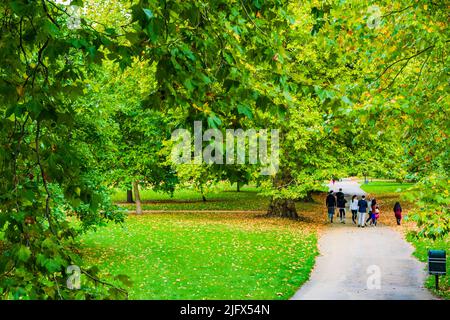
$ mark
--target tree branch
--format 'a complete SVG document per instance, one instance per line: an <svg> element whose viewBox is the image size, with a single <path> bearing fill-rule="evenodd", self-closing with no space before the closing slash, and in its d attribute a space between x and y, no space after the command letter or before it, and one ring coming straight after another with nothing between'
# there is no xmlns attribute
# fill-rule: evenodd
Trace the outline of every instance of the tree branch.
<svg viewBox="0 0 450 320"><path fill-rule="evenodd" d="M44 187L47 195L46 197L46 201L45 216L49 223L49 225L51 232L55 235L56 235L55 231L54 231L50 215L50 206L49 202L51 197L50 191L49 191L47 182L44 169L41 162L40 155L39 143L40 135L40 121L37 121L36 137L35 140L36 148L37 160L43 182Z"/></svg>
<svg viewBox="0 0 450 320"><path fill-rule="evenodd" d="M412 59L417 56L435 47L436 46L432 45L418 52L411 56L399 59L400 60L395 61L387 66L384 70L374 81L376 81L380 79L389 69L398 63L407 60L407 63Z"/></svg>
<svg viewBox="0 0 450 320"><path fill-rule="evenodd" d="M409 9L415 6L413 5L409 5L411 6L408 6L404 8L399 10L395 10L390 12L385 15L382 15L381 18L385 18L394 14L399 13L400 13Z"/></svg>
<svg viewBox="0 0 450 320"><path fill-rule="evenodd" d="M93 276L86 271L82 270L80 271L94 281L113 288L118 291L123 293L124 294L128 297L128 292L125 290L114 285L104 281L94 276Z"/></svg>
<svg viewBox="0 0 450 320"><path fill-rule="evenodd" d="M19 39L19 44L21 49L24 56L25 61L27 66L29 65L27 55L25 50L23 46L22 28L23 22L23 17L21 17L20 22Z"/></svg>
<svg viewBox="0 0 450 320"><path fill-rule="evenodd" d="M48 8L45 2L45 0L43 0L41 1L45 12L47 16L55 26L59 29L60 29L60 26L59 25L49 13Z"/></svg>
<svg viewBox="0 0 450 320"><path fill-rule="evenodd" d="M415 89L420 81L420 80L424 66L425 66L431 54L429 54L426 58L421 67L419 73L418 77L414 86L413 89Z"/></svg>

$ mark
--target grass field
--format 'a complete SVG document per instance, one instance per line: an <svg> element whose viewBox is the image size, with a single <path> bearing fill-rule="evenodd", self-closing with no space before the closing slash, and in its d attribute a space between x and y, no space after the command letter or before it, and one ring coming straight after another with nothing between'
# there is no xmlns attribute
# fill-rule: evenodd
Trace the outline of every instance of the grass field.
<svg viewBox="0 0 450 320"><path fill-rule="evenodd" d="M317 254L316 243L316 232L305 227L306 223L273 218L268 218L246 213L233 214L213 213L190 214L178 213L167 213L163 214L130 215L124 227L117 225L110 225L83 236L82 241L84 254L89 262L98 264L104 271L113 274L127 274L134 283L129 292L131 299L288 299L308 278Z"/></svg>
<svg viewBox="0 0 450 320"><path fill-rule="evenodd" d="M201 194L194 190L186 189L176 190L172 198L170 195L150 190L142 190L141 193L142 206L143 210L165 210L169 211L186 210L200 210L204 211L225 210L253 210L264 211L268 209L269 202L269 198L259 194L260 190L255 187L243 187L240 192L236 192L233 186L223 184L214 192L209 193L206 197L208 201L202 201ZM112 197L114 201L119 203L123 206L130 210L135 210L135 205L126 203L126 191L120 190L116 190ZM300 202L299 207L303 210L311 210L316 208L318 204Z"/></svg>
<svg viewBox="0 0 450 320"><path fill-rule="evenodd" d="M393 181L372 181L367 184L361 183L361 187L365 192L369 193L380 194L387 193L402 192L411 187L415 184L411 183L400 183Z"/></svg>
<svg viewBox="0 0 450 320"><path fill-rule="evenodd" d="M142 209L146 210L264 210L268 209L269 199L257 193L261 192L255 187L243 187L240 192L236 192L232 186L222 184L221 188L206 195L207 201L203 201L200 193L194 190L188 189L175 190L173 197L168 194L157 192L150 190L141 190ZM129 204L125 203L126 199L126 192L122 190L117 190L113 195L113 200L122 204L128 208L134 211L134 204Z"/></svg>

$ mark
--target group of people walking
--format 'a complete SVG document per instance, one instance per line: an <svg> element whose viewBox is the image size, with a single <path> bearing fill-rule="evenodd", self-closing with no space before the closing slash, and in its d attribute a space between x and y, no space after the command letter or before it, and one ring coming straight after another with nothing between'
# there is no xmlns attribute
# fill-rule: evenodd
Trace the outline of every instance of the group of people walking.
<svg viewBox="0 0 450 320"><path fill-rule="evenodd" d="M363 228L369 225L376 226L381 213L380 208L375 198L368 199L367 201L365 195L362 195L360 200L357 195L354 195L351 200L348 206L352 214L352 222L356 225ZM338 210L338 215L340 222L345 224L346 205L348 201L346 199L341 187L335 195L331 189L326 199L326 204L328 211L328 216L330 223L333 223L336 207ZM402 209L399 202L396 202L393 210L396 218L397 224L400 225L402 216ZM368 213L367 219L365 218Z"/></svg>

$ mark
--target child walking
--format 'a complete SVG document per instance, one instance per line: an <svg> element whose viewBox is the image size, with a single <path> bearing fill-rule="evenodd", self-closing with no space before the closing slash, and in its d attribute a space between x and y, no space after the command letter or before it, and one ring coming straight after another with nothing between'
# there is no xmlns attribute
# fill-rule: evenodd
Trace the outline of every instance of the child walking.
<svg viewBox="0 0 450 320"><path fill-rule="evenodd" d="M371 198L369 202L369 215L366 221L366 226L367 224L368 223L373 224L374 218L374 212L376 205L377 207L377 202L375 198Z"/></svg>
<svg viewBox="0 0 450 320"><path fill-rule="evenodd" d="M380 206L376 205L373 210L372 213L373 217L372 218L372 222L373 226L377 226L377 222L380 216L380 212L379 207Z"/></svg>

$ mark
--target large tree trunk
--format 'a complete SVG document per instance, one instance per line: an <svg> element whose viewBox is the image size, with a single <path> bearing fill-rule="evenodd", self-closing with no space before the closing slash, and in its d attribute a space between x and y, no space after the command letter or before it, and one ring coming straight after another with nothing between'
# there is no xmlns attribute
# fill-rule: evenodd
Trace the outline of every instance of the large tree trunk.
<svg viewBox="0 0 450 320"><path fill-rule="evenodd" d="M130 189L128 190L127 191L127 203L134 203L133 196L133 191L134 190Z"/></svg>
<svg viewBox="0 0 450 320"><path fill-rule="evenodd" d="M142 214L141 200L140 198L139 189L139 185L138 181L134 181L133 184L134 193L136 206L136 214Z"/></svg>
<svg viewBox="0 0 450 320"><path fill-rule="evenodd" d="M240 192L240 184L241 183L237 182L237 192Z"/></svg>
<svg viewBox="0 0 450 320"><path fill-rule="evenodd" d="M270 216L289 218L296 219L298 218L298 216L295 205L295 201L291 199L272 199L268 209L267 215Z"/></svg>
<svg viewBox="0 0 450 320"><path fill-rule="evenodd" d="M289 218L294 219L298 219L299 217L296 210L295 203L294 199L286 199L281 198L275 199L272 196L267 213L267 216L276 217ZM288 187L294 180L292 175L290 166L282 164L284 163L288 164L291 156L289 151L287 148L283 148L284 155L280 155L280 160L278 169L277 173L273 177L272 182L274 189L278 190L282 190ZM279 140L280 145L283 145L283 141L285 141L286 131L292 129L285 126L282 126L279 133L280 133ZM290 116L288 111L284 123L289 123L289 118Z"/></svg>
<svg viewBox="0 0 450 320"><path fill-rule="evenodd" d="M275 199L272 197L268 210L267 215L273 217L279 217L297 219L298 217L295 205L295 199ZM283 168L281 167L276 175L274 176L272 181L274 188L280 190L287 187L292 181L292 177L288 168Z"/></svg>

